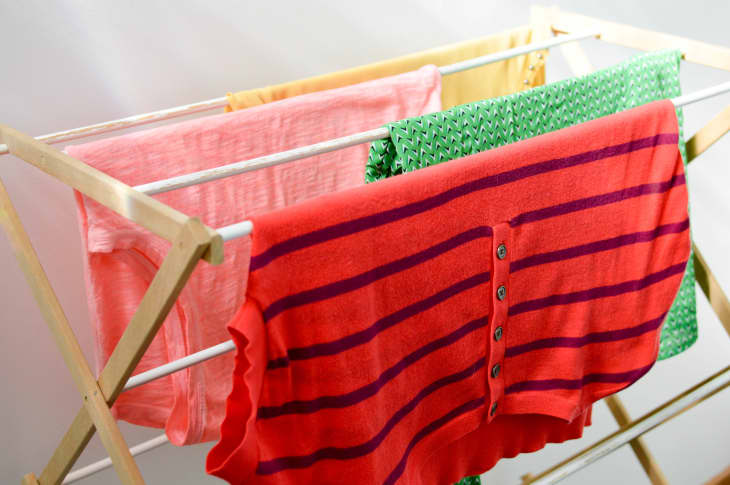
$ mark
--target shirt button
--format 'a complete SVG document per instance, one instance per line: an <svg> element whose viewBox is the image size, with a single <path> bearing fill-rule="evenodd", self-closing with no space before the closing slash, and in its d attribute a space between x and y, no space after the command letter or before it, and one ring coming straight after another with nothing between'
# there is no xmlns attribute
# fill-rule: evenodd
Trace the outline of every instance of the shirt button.
<svg viewBox="0 0 730 485"><path fill-rule="evenodd" d="M498 287L497 292L497 298L501 301L505 299L506 295L506 289L504 285L502 285Z"/></svg>
<svg viewBox="0 0 730 485"><path fill-rule="evenodd" d="M497 402L495 401L492 406L491 408L490 415L494 415L497 409Z"/></svg>
<svg viewBox="0 0 730 485"><path fill-rule="evenodd" d="M500 326L499 326L495 329L494 333L494 337L495 341L499 341L502 337L503 333L503 328Z"/></svg>
<svg viewBox="0 0 730 485"><path fill-rule="evenodd" d="M491 370L491 376L494 378L498 377L498 376L500 372L500 366L498 363L494 365Z"/></svg>
<svg viewBox="0 0 730 485"><path fill-rule="evenodd" d="M497 249L497 257L501 260L505 258L507 253L507 250L505 245L504 244L500 244Z"/></svg>

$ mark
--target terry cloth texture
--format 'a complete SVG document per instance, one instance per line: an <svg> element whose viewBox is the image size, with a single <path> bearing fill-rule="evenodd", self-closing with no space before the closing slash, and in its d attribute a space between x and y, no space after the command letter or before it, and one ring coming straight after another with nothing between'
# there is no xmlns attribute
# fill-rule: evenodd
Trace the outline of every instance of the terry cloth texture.
<svg viewBox="0 0 730 485"><path fill-rule="evenodd" d="M391 135L389 139L372 143L365 178L369 182L487 150L618 112L660 99L672 98L680 95L679 68L681 53L675 49L639 55L614 66L587 75L550 84L512 95L456 107L447 111L413 119L398 121L387 125ZM694 263L690 257L681 288L664 324L659 359L669 358L689 348L697 339ZM682 110L677 108L679 127L679 147L682 157L686 161Z"/></svg>
<svg viewBox="0 0 730 485"><path fill-rule="evenodd" d="M585 419L590 404L631 384L651 369L658 353L660 328L680 285L690 248L684 168L677 146L678 127L672 103L663 101L373 184L324 196L253 218L252 253L246 302L229 326L238 351L220 442L208 453L207 471L236 484L446 483L487 470L496 458L479 447L456 449L459 441L479 433L506 455L538 449L549 439L565 440L571 424ZM539 433L533 433L532 416L554 421Z"/></svg>
<svg viewBox="0 0 730 485"><path fill-rule="evenodd" d="M229 105L226 111L242 109L307 93L340 87L415 70L427 64L442 66L490 54L531 43L533 39L532 28L525 26L486 37L432 49L388 60L292 82L228 94ZM503 61L449 75L443 78L442 101L443 109L478 100L513 93L530 87L544 84L545 78L544 64L548 50L511 58Z"/></svg>
<svg viewBox="0 0 730 485"><path fill-rule="evenodd" d="M435 66L427 66L417 71L348 87L306 95L234 113L217 115L67 148L67 153L132 186L261 156L359 132L400 117L416 115L440 110L440 76ZM95 326L97 369L105 364L169 249L169 244L90 199L77 193L78 211L84 247L85 271L90 317ZM367 157L367 147L361 145L154 196L161 201L186 214L199 217L206 225L217 228L325 193L363 185L362 174ZM244 300L250 252L250 238L241 238L225 244L225 262L217 266L199 264L165 322L135 372L141 372L230 339L226 326ZM177 445L217 439L234 362L230 353L123 393L112 408L117 418L141 425L166 428L169 439Z"/></svg>

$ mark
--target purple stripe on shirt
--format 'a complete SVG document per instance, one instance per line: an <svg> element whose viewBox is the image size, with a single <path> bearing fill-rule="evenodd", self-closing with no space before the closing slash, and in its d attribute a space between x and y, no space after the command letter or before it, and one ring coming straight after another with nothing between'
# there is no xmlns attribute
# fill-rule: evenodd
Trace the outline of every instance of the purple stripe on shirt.
<svg viewBox="0 0 730 485"><path fill-rule="evenodd" d="M639 185L612 192L584 198L548 207L528 212L523 213L510 220L510 227L515 227L529 222L533 222L570 213L593 208L648 194L662 193L667 191L674 187L685 184L685 174L679 174L666 181Z"/></svg>
<svg viewBox="0 0 730 485"><path fill-rule="evenodd" d="M480 226L468 230L428 248L408 256L395 260L349 278L333 282L322 286L283 297L272 303L262 311L264 322L268 322L282 312L294 307L305 305L335 297L339 295L359 289L376 281L393 275L438 257L460 246L480 238L490 237L492 233L492 228L488 226Z"/></svg>
<svg viewBox="0 0 730 485"><path fill-rule="evenodd" d="M273 245L261 253L251 257L250 271L255 271L265 266L277 258L292 252L334 239L346 236L413 216L443 205L457 198L485 189L508 184L529 177L584 164L635 151L660 145L678 144L678 133L663 133L570 156L535 163L497 174L492 175L471 181L422 200L384 211L336 224L304 234L298 235Z"/></svg>
<svg viewBox="0 0 730 485"><path fill-rule="evenodd" d="M578 257L599 252L618 248L622 246L651 241L663 235L675 233L681 233L689 228L689 219L680 222L660 225L652 230L632 233L549 252L537 254L511 262L510 267L511 273L530 267Z"/></svg>
<svg viewBox="0 0 730 485"><path fill-rule="evenodd" d="M600 298L609 297L631 292L638 291L677 274L684 273L687 261L673 265L640 279L628 281L613 285L607 285L569 293L552 295L546 297L520 302L509 307L508 315L511 316L530 311L541 309L550 306L567 304L586 301Z"/></svg>
<svg viewBox="0 0 730 485"><path fill-rule="evenodd" d="M505 357L514 357L529 352L541 349L562 347L572 348L576 348L595 343L601 343L617 341L637 337L654 330L660 327L666 316L666 312L656 318L648 321L636 326L615 330L599 332L594 332L578 337L562 337L548 338L537 340L520 345L506 348Z"/></svg>
<svg viewBox="0 0 730 485"><path fill-rule="evenodd" d="M354 405L376 394L389 382L395 378L411 365L432 353L456 342L476 330L485 327L488 322L488 317L483 317L469 322L458 329L443 337L432 341L409 354L397 363L386 370L374 381L357 389L344 394L333 396L323 396L308 400L290 401L279 406L263 406L258 409L258 419L268 419L288 414L304 414L313 413L326 408L341 408Z"/></svg>
<svg viewBox="0 0 730 485"><path fill-rule="evenodd" d="M427 310L463 292L489 281L490 277L489 272L482 272L456 283L422 300L416 302L378 320L368 328L333 341L315 344L306 347L292 348L287 351L287 356L268 361L267 369L274 369L288 366L291 360L302 360L336 354L366 343L372 340L381 332L409 318Z"/></svg>
<svg viewBox="0 0 730 485"><path fill-rule="evenodd" d="M425 398L442 388L454 383L467 379L477 373L485 364L485 359L482 357L464 370L443 377L433 382L423 389L391 417L374 437L359 445L347 447L328 447L319 449L307 455L287 456L259 462L256 473L260 475L270 475L287 469L308 467L319 461L327 459L345 460L357 458L375 451L397 424L416 408ZM483 403L483 399L478 400Z"/></svg>
<svg viewBox="0 0 730 485"><path fill-rule="evenodd" d="M504 395L508 394L526 391L542 391L560 389L576 390L593 383L625 383L627 386L636 381L650 370L654 363L654 362L646 366L628 371L619 373L600 373L588 374L578 379L552 379L524 381L515 383L505 388Z"/></svg>
<svg viewBox="0 0 730 485"><path fill-rule="evenodd" d="M452 421L469 412L477 409L484 404L484 398L478 398L467 402L455 408L443 416L433 421L421 429L410 441L400 461L383 483L386 485L392 485L396 483L405 470L408 457L413 449L419 442L430 434Z"/></svg>

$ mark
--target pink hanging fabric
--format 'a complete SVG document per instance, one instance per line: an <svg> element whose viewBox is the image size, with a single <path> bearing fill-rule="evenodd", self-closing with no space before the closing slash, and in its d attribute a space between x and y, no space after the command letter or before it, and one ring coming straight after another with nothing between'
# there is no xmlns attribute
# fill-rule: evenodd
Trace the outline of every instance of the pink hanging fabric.
<svg viewBox="0 0 730 485"><path fill-rule="evenodd" d="M441 110L441 77L434 65L413 72L351 86L299 96L237 112L208 117L66 148L68 154L132 186L290 149L375 128L387 122ZM85 273L90 315L95 329L97 369L105 364L170 247L168 243L77 192L78 211L84 247ZM154 196L159 200L215 228L221 227L326 193L362 185L369 145L362 145ZM200 263L135 372L144 371L230 339L226 326L244 301L250 253L249 237L226 243L224 264L217 266ZM121 394L113 409L117 418L139 425L165 428L170 441L181 446L217 438L230 389L234 355L228 354Z"/></svg>

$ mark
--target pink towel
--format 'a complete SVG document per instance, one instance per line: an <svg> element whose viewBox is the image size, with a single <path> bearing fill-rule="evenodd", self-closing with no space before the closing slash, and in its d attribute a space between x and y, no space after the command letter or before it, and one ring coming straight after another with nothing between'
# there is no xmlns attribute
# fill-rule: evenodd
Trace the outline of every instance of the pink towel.
<svg viewBox="0 0 730 485"><path fill-rule="evenodd" d="M67 148L66 152L132 186L282 151L375 128L387 122L440 110L440 76L435 66L426 66L418 71L337 89L308 94L232 113L208 117ZM105 364L169 248L169 244L77 192L78 211L84 244L85 274L90 314L95 330L98 370ZM363 185L368 146L362 145L159 195L157 199L189 215L198 217L207 225L218 228L325 193ZM225 326L244 301L250 253L250 238L241 238L225 244L225 262L218 266L199 264L166 321L136 369L138 373L230 339ZM172 443L182 445L217 439L230 387L234 355L228 354L121 394L113 409L117 418L143 426L164 427Z"/></svg>

